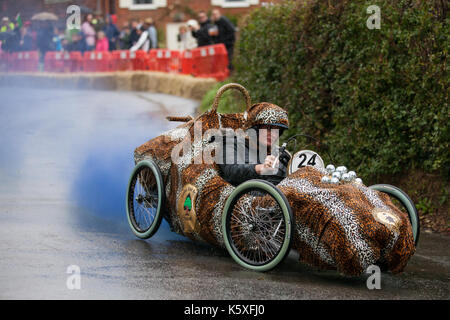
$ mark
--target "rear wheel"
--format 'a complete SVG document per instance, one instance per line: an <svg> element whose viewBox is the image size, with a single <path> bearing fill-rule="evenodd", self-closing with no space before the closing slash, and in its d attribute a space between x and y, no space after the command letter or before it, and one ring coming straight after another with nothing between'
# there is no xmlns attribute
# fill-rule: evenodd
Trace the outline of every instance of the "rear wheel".
<svg viewBox="0 0 450 320"><path fill-rule="evenodd" d="M141 239L146 239L152 237L159 227L163 216L163 212L162 208L164 199L162 174L156 164L151 160L143 160L137 164L132 173L129 181L126 200L127 216L129 224L134 234Z"/></svg>
<svg viewBox="0 0 450 320"><path fill-rule="evenodd" d="M227 199L222 218L222 229L226 248L234 260L240 265L253 271L269 271L282 262L289 253L292 240L292 231L293 215L289 204L284 194L272 184L264 180L250 180L238 186Z"/></svg>
<svg viewBox="0 0 450 320"><path fill-rule="evenodd" d="M394 204L398 206L400 204L401 208L400 209L407 212L409 217L410 223L411 223L415 246L417 246L419 238L420 232L420 223L418 213L416 208L413 202L410 198L405 192L398 188L394 186L387 184L378 184L368 187L370 188L387 194L393 198Z"/></svg>

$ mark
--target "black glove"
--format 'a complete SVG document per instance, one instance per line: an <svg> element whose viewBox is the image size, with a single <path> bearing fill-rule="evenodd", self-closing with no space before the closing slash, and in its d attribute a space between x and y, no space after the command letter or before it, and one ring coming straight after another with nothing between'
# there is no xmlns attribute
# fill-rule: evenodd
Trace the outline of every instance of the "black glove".
<svg viewBox="0 0 450 320"><path fill-rule="evenodd" d="M284 150L279 150L281 151L279 156L279 160L280 164L281 164L285 167L287 167L288 164L291 158L291 157L287 151L283 149Z"/></svg>

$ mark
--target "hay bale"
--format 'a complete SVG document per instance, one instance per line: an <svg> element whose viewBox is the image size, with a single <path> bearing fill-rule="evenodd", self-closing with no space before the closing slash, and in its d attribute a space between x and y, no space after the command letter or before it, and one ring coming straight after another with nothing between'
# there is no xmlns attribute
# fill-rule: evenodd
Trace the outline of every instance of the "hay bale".
<svg viewBox="0 0 450 320"><path fill-rule="evenodd" d="M133 91L147 91L148 83L148 76L143 72L134 72L131 78L131 87Z"/></svg>
<svg viewBox="0 0 450 320"><path fill-rule="evenodd" d="M0 85L5 86L14 86L44 88L79 89L86 90L92 89L103 90L146 91L169 94L197 100L201 100L206 92L210 90L216 83L215 79L195 78L189 75L170 74L160 72L138 71L124 71L126 72L84 73L48 73L44 72L38 73L0 73Z"/></svg>
<svg viewBox="0 0 450 320"><path fill-rule="evenodd" d="M95 76L91 78L94 79L92 89L105 90L115 91L116 89L116 79L114 74L112 73L102 73Z"/></svg>
<svg viewBox="0 0 450 320"><path fill-rule="evenodd" d="M116 84L116 90L125 91L131 91L132 89L131 81L132 75L134 73L126 71L124 72L118 72L115 74Z"/></svg>

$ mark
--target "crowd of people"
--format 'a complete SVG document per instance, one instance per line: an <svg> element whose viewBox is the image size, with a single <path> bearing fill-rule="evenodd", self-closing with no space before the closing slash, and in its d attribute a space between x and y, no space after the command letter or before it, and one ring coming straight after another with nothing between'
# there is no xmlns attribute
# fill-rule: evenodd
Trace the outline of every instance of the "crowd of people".
<svg viewBox="0 0 450 320"><path fill-rule="evenodd" d="M142 21L135 19L123 24L120 29L117 25L117 16L112 14L103 19L101 15L95 15L90 13L85 15L81 28L71 30L55 27L55 23L50 21L27 21L23 23L18 19L14 22L7 17L3 17L0 28L0 34L1 50L9 52L39 50L43 57L47 51L99 51L128 50L132 51L141 50L147 51L158 47L158 33L154 21L150 17ZM213 44L224 43L231 61L233 53L235 38L235 26L216 8L209 18L205 11L198 12L197 20L192 19L180 26L178 36L178 46L180 50L189 50L199 47Z"/></svg>

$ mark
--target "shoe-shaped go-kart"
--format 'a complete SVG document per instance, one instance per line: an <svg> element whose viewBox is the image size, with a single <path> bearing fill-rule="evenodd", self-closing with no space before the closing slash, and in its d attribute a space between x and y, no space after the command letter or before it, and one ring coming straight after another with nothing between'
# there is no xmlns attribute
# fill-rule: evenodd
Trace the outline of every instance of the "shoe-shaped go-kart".
<svg viewBox="0 0 450 320"><path fill-rule="evenodd" d="M196 156L209 153L219 147L209 132L226 128L233 129L246 128L247 113L221 114L216 111L221 94L229 89L236 89L243 93L248 111L252 107L249 94L241 85L228 84L218 91L211 110L197 117L171 117L170 120L186 122L179 126L152 139L135 150L136 166L131 175L126 196L128 220L132 230L137 237L144 239L150 238L158 229L163 218L167 219L173 231L196 241L203 241L226 249L237 263L246 268L258 271L267 271L277 266L293 249L299 253L300 261L321 269L334 269L346 275L360 275L373 263L393 272L401 272L414 252L419 236L419 221L414 204L404 192L393 186L383 184L366 187L355 174L342 167L324 166L323 160L317 153L310 150L303 150L294 154L288 165L288 175L276 186L265 180L253 179L234 187L222 178L219 166L215 163L196 162ZM202 132L201 139L193 142L194 128ZM175 162L174 154L178 156Z"/></svg>

